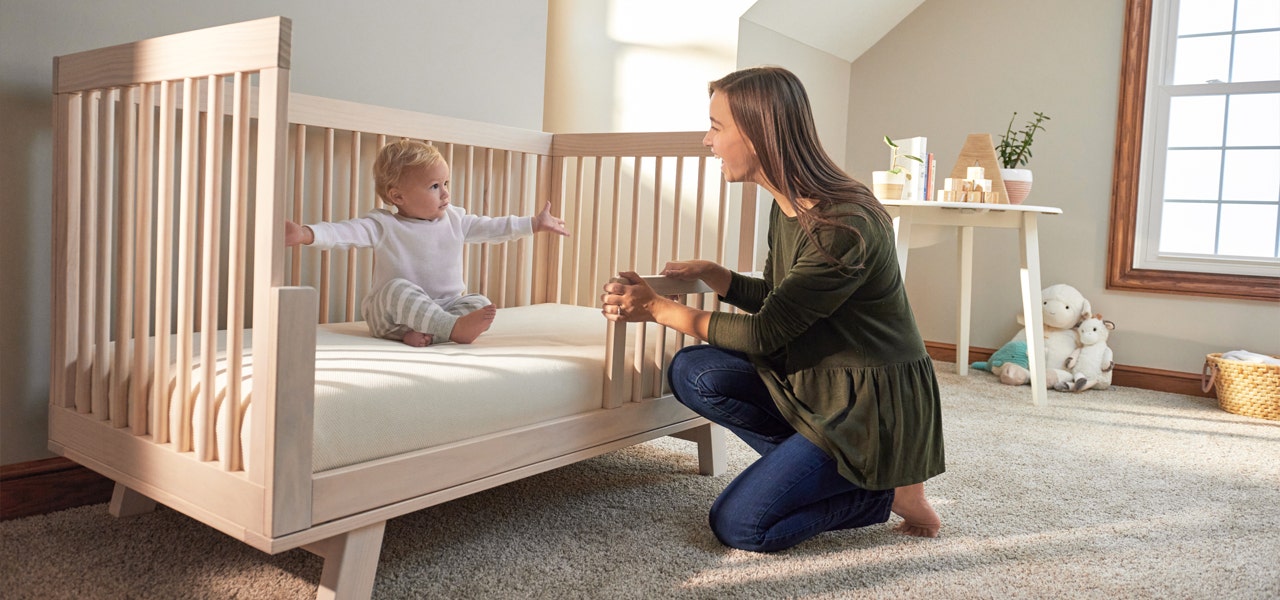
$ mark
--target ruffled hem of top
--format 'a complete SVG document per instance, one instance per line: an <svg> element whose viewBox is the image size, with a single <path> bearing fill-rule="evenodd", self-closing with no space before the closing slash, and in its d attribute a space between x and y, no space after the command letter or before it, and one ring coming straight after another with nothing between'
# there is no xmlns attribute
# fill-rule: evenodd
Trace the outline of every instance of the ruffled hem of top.
<svg viewBox="0 0 1280 600"><path fill-rule="evenodd" d="M939 390L932 360L926 355L916 360L870 367L825 368L803 371L789 377L790 387L783 394L792 406L792 412L802 423L789 418L800 432L835 458L843 475L855 483L868 489L885 489L919 482L941 473L944 467Z"/></svg>

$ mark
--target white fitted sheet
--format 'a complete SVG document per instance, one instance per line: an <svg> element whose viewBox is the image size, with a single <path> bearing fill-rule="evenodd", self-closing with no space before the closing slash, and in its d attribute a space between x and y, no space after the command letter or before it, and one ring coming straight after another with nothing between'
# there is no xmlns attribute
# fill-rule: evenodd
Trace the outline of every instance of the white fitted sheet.
<svg viewBox="0 0 1280 600"><path fill-rule="evenodd" d="M606 322L599 309L559 304L540 304L500 309L491 328L470 345L444 343L416 349L397 341L373 338L363 322L319 325L317 334L314 417L313 472L317 473L601 408L604 373ZM243 377L241 447L247 452L250 414L247 401L251 387L251 357L245 356ZM219 365L219 396L225 396L225 365ZM222 419L217 417L219 454L228 438L221 430ZM197 426L204 419L196 413ZM219 413L227 405L219 401Z"/></svg>

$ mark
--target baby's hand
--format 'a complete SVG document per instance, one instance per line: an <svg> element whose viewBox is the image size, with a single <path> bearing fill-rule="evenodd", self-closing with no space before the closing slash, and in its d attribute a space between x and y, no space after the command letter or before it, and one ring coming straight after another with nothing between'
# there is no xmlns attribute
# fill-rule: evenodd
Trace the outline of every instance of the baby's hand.
<svg viewBox="0 0 1280 600"><path fill-rule="evenodd" d="M310 228L287 220L285 222L285 245L288 247L304 244L308 245L314 242L314 234Z"/></svg>
<svg viewBox="0 0 1280 600"><path fill-rule="evenodd" d="M565 226L565 221L550 214L551 203L548 201L540 213L533 218L533 232L549 231L566 237L570 235Z"/></svg>

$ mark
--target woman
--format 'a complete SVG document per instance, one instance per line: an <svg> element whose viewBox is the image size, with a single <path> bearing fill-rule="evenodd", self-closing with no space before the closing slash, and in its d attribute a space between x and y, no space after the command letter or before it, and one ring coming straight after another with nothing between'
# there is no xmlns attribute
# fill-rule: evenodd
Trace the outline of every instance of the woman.
<svg viewBox="0 0 1280 600"><path fill-rule="evenodd" d="M710 524L717 538L730 547L767 552L786 549L823 532L887 522L891 510L904 520L896 529L912 536L935 537L941 522L924 495L923 481L944 471L940 402L933 367L915 323L899 272L890 217L866 187L843 172L820 147L806 91L795 75L782 68L754 68L736 72L710 84L710 129L703 141L720 160L727 181L756 183L774 195L768 238L769 248L762 279L748 277L706 260L669 262L661 274L684 280L700 279L745 314L701 311L655 294L633 271L619 274L629 283L614 282L604 285L603 312L611 321L653 321L710 343L683 348L668 369L672 389L681 403L739 436L762 455L724 490L710 510Z"/></svg>

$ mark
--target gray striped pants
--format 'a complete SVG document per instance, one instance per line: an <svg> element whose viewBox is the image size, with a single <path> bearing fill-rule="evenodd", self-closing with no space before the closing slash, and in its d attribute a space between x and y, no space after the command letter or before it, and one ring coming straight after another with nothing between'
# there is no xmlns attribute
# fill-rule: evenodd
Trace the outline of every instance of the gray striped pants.
<svg viewBox="0 0 1280 600"><path fill-rule="evenodd" d="M363 299L362 306L363 316L372 334L376 337L397 340L402 340L405 334L414 331L432 335L434 344L447 342L458 318L490 304L490 300L479 294L466 294L443 304L436 302L419 286L403 279L392 279L379 289L374 290Z"/></svg>

